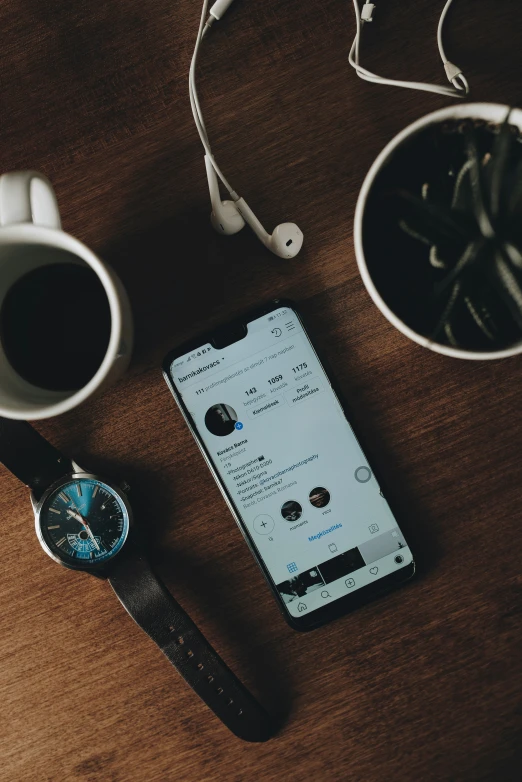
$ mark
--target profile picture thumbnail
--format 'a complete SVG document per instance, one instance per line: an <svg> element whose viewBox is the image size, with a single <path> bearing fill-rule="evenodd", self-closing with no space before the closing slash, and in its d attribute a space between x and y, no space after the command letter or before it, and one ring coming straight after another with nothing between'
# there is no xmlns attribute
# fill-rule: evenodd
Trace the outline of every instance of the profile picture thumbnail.
<svg viewBox="0 0 522 782"><path fill-rule="evenodd" d="M298 502L293 500L289 500L282 505L281 510L281 514L286 521L292 522L296 521L301 517L302 513L302 506Z"/></svg>
<svg viewBox="0 0 522 782"><path fill-rule="evenodd" d="M225 436L230 434L234 431L236 422L238 421L238 417L236 411L229 405L222 403L214 405L208 409L205 415L205 425L209 432L216 436Z"/></svg>
<svg viewBox="0 0 522 782"><path fill-rule="evenodd" d="M330 500L330 493L326 488L322 487L316 487L310 492L309 496L309 500L312 505L317 508L324 508L329 504Z"/></svg>

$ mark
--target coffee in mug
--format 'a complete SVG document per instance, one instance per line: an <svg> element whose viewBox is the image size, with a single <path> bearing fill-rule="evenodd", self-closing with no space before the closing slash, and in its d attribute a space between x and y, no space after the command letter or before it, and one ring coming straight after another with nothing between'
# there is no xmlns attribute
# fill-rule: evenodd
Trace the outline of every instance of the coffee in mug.
<svg viewBox="0 0 522 782"><path fill-rule="evenodd" d="M54 391L76 391L89 382L99 368L108 348L111 324L109 303L103 287L95 273L88 266L58 261L28 272L15 282L7 292L0 310L0 339L7 359L15 371L25 380L35 386Z"/></svg>

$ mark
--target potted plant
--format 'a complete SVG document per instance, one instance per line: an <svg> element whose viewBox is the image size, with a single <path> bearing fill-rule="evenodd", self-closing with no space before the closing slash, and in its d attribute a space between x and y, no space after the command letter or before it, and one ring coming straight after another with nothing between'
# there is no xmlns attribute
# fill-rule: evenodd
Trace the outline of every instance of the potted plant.
<svg viewBox="0 0 522 782"><path fill-rule="evenodd" d="M488 359L506 357L522 352L522 112L501 105L476 103L449 107L428 115L405 129L382 150L366 177L357 204L354 230L355 248L359 270L372 299L389 321L410 339L437 352L467 359Z"/></svg>

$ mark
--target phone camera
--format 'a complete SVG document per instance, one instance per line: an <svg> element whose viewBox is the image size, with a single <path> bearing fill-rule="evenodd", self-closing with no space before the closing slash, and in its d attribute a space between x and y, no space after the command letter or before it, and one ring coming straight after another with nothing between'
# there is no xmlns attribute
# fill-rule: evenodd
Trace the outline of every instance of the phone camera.
<svg viewBox="0 0 522 782"><path fill-rule="evenodd" d="M395 562L398 564L401 564L404 560L403 556L399 555L398 554L395 558Z"/></svg>

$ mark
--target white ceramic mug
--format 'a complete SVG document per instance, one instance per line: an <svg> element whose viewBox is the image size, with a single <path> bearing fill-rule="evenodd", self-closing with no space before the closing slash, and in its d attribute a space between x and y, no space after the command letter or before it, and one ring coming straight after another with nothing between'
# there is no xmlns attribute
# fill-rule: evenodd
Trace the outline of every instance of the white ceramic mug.
<svg viewBox="0 0 522 782"><path fill-rule="evenodd" d="M0 415L11 419L34 420L55 416L70 410L117 380L128 366L132 349L133 337L132 313L126 292L117 276L95 254L79 241L63 231L55 194L50 183L43 175L33 171L8 172L0 177L0 308L7 293L15 282L28 272L52 262L58 251L61 261L89 266L96 274L104 288L109 303L111 322L110 337L106 353L97 371L86 385L75 391L53 391L36 387L18 375L9 362L0 342Z"/></svg>

